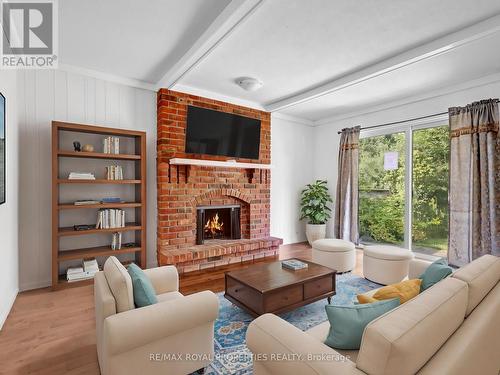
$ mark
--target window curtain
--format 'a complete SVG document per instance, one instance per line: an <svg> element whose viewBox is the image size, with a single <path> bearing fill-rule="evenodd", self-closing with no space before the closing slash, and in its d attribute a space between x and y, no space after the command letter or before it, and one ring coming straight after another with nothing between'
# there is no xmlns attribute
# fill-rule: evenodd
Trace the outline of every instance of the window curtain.
<svg viewBox="0 0 500 375"><path fill-rule="evenodd" d="M337 187L336 192L335 217L334 230L335 237L350 241L357 244L359 236L358 229L358 189L359 149L359 142L360 126L343 129L341 135L339 151Z"/></svg>
<svg viewBox="0 0 500 375"><path fill-rule="evenodd" d="M462 266L485 254L500 255L500 141L498 136L499 128L499 113L498 100L489 99L473 103L464 107L449 108L450 134L450 176L449 199L450 216L449 233L449 248L448 253L449 263L456 266Z"/></svg>

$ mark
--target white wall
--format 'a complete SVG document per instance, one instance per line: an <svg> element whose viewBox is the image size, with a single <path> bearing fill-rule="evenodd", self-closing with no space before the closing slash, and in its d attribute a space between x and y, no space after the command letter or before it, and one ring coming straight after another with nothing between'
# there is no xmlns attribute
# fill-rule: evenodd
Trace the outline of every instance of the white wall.
<svg viewBox="0 0 500 375"><path fill-rule="evenodd" d="M305 223L299 220L299 198L300 192L306 184L311 182L313 178L314 147L313 140L313 128L299 121L273 114L271 120L271 162L274 167L271 173L271 235L282 238L285 244L305 241Z"/></svg>
<svg viewBox="0 0 500 375"><path fill-rule="evenodd" d="M19 141L18 134L17 111L17 96L16 73L15 71L0 70L0 92L6 97L6 203L0 205L0 224L1 254L2 270L0 273L0 330L5 321L17 295L19 289L18 276L18 203L19 197L18 190L19 186L18 179Z"/></svg>
<svg viewBox="0 0 500 375"><path fill-rule="evenodd" d="M500 97L500 75L491 76L491 81L486 83L482 82L478 86L471 85L466 89L457 90L425 99L417 98L413 101L410 97L406 104L395 107L332 121L314 128L314 146L315 150L314 173L315 178L327 179L333 197L335 197L337 174L337 165L340 136L336 132L345 127L361 125L362 127L403 120L447 111L450 106L461 106L483 99ZM329 221L326 234L333 237L333 220Z"/></svg>
<svg viewBox="0 0 500 375"><path fill-rule="evenodd" d="M50 285L51 279L51 121L55 120L147 131L147 178L148 218L147 247L148 266L153 267L156 263L156 93L62 71L40 70L42 71L25 71L19 75L20 170L20 255L20 290L26 290ZM85 196L86 186L72 186Z"/></svg>

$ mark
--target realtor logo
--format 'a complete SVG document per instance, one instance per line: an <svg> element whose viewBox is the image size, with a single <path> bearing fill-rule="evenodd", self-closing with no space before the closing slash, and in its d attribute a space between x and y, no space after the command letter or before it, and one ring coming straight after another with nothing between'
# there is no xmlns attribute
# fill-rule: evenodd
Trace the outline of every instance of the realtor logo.
<svg viewBox="0 0 500 375"><path fill-rule="evenodd" d="M57 68L57 4L56 0L32 0L29 2L17 0L11 0L9 1L3 1L1 5L1 21L3 32L1 51L1 68L8 68L35 69L46 68Z"/></svg>

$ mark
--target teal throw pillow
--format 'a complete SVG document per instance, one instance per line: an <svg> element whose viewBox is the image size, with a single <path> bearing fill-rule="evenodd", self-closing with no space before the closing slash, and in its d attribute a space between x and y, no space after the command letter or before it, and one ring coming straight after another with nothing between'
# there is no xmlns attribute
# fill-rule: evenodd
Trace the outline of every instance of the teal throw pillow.
<svg viewBox="0 0 500 375"><path fill-rule="evenodd" d="M419 278L422 279L421 287L420 288L420 292L422 292L448 276L453 272L452 268L448 266L448 262L444 258L440 258L431 264Z"/></svg>
<svg viewBox="0 0 500 375"><path fill-rule="evenodd" d="M329 305L325 306L328 319L330 323L330 329L325 344L335 349L352 350L359 350L363 333L366 326L373 320L400 305L399 298L395 298L378 302L348 306L341 306Z"/></svg>
<svg viewBox="0 0 500 375"><path fill-rule="evenodd" d="M154 304L158 302L157 296L153 286L151 282L147 276L141 268L136 265L137 264L131 263L128 268L128 272L132 280L134 301L136 307L142 307Z"/></svg>

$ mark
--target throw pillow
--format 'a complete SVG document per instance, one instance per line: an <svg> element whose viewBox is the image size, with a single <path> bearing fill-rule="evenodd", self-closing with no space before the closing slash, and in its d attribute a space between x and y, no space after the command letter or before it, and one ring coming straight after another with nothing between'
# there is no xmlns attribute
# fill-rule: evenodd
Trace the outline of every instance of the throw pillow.
<svg viewBox="0 0 500 375"><path fill-rule="evenodd" d="M401 305L419 294L422 281L421 279L413 279L411 280L406 280L396 284L392 284L381 288L374 294L370 297L359 295L357 296L359 303L370 303L374 302L373 300L377 301L395 298L399 298Z"/></svg>
<svg viewBox="0 0 500 375"><path fill-rule="evenodd" d="M423 280L420 288L421 292L429 288L435 284L448 276L453 272L452 268L448 266L446 259L440 258L431 264L419 278Z"/></svg>
<svg viewBox="0 0 500 375"><path fill-rule="evenodd" d="M352 350L359 350L363 333L366 326L373 320L398 306L399 300L395 298L390 300L386 300L368 304L362 304L350 306L346 306L326 305L325 307L328 319L330 323L330 329L325 344L335 349Z"/></svg>
<svg viewBox="0 0 500 375"><path fill-rule="evenodd" d="M142 307L154 304L158 302L157 296L153 286L151 282L147 276L141 268L136 265L137 264L131 263L128 268L128 272L132 280L133 289L134 303L136 307Z"/></svg>

